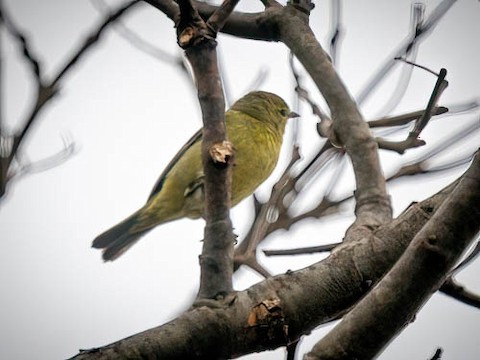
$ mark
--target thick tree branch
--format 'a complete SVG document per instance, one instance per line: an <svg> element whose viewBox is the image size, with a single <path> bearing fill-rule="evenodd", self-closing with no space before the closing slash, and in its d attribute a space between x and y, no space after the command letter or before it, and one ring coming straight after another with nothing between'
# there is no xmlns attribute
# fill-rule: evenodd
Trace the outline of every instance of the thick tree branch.
<svg viewBox="0 0 480 360"><path fill-rule="evenodd" d="M324 360L331 359L374 358L392 338L412 320L419 309L442 284L451 269L458 260L480 229L480 153L477 153L471 165L458 184L433 216L416 235L409 247L388 274L355 307L330 333L319 342L305 358L309 360L320 359Z"/></svg>
<svg viewBox="0 0 480 360"><path fill-rule="evenodd" d="M195 6L190 0L178 1L180 10L180 19L177 26L178 42L180 46L186 50L186 55L192 67L196 82L203 120L202 149L202 160L204 171L205 208L204 215L206 221L204 239L204 244L200 261L201 270L200 285L197 302L203 299L220 299L232 292L233 256L234 241L231 221L229 216L233 151L233 146L226 140L225 116L225 104L218 67L215 36L217 31L221 28L237 2L226 0L223 4L206 23L201 19ZM218 158L217 154L223 155Z"/></svg>
<svg viewBox="0 0 480 360"><path fill-rule="evenodd" d="M235 12L231 13L221 31L224 33L243 38L250 39L268 41L278 41L278 31L266 23L271 13L281 6L267 6L266 12L252 13ZM171 19L174 23L178 23L179 19L179 9L177 4L172 0L143 0L161 11ZM196 1L194 3L202 18L206 21L219 7L205 2Z"/></svg>
<svg viewBox="0 0 480 360"><path fill-rule="evenodd" d="M211 148L221 146L226 143L226 132L224 120L225 106L218 69L214 40L186 51L187 57L192 66L197 84L198 94L203 116L202 155L202 161L204 166L205 218L206 222L202 254L200 258L201 272L199 298L214 298L219 295L230 293L233 289L232 281L233 267L233 250L234 242L231 222L229 216L231 181L231 161L233 157L232 147L229 145L229 155L224 162L215 162L210 155Z"/></svg>
<svg viewBox="0 0 480 360"><path fill-rule="evenodd" d="M348 231L352 234L363 226L375 227L391 219L390 199L386 191L384 178L380 167L377 150L377 144L371 135L367 125L363 120L353 100L334 69L328 56L316 39L308 24L306 15L288 5L272 19L278 27L281 40L287 45L309 73L328 104L332 115L334 135L339 139L330 139L344 145L347 152L351 158L355 174L356 184L356 213L357 217L355 225Z"/></svg>
<svg viewBox="0 0 480 360"><path fill-rule="evenodd" d="M455 182L430 198L412 206L398 218L382 226L360 241L345 243L334 250L328 258L307 268L269 278L245 290L228 296L215 307L198 307L186 312L170 323L154 328L103 347L81 352L73 359L116 359L120 358L191 359L233 358L248 353L261 351L287 345L318 326L342 315L356 303L391 267L402 254L415 235L428 221L459 182Z"/></svg>

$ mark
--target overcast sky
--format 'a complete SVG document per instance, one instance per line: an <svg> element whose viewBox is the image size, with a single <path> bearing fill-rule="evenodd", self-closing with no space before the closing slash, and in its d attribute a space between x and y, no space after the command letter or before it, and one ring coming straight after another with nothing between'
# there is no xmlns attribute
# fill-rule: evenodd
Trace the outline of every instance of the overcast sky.
<svg viewBox="0 0 480 360"><path fill-rule="evenodd" d="M198 259L203 231L203 221L183 220L163 225L150 233L117 261L106 264L101 261L100 252L89 247L93 238L137 209L144 203L159 174L175 153L202 123L192 83L172 62L160 60L139 50L121 36L118 29L109 31L87 58L83 59L62 85L61 92L43 111L21 151L24 165L61 151L65 141L75 144L75 153L67 162L47 171L26 175L13 182L6 197L0 204L0 287L0 359L60 359L72 356L80 349L100 346L168 321L189 306L197 290L199 276ZM345 1L343 22L346 30L340 52L339 72L353 95L358 94L373 72L388 57L407 34L411 11L409 1L365 1ZM447 105L480 98L480 62L480 1L462 0L455 4L434 32L420 47L417 62L437 71L442 67L447 68L449 85L440 103ZM15 23L23 30L49 76L53 76L71 53L101 18L97 9L88 0L2 0ZM480 353L478 338L480 312L437 293L419 313L415 321L393 342L379 359L428 359L440 345L446 359L477 359ZM221 35L219 39L219 51L229 97L234 100L248 92L260 73L267 74L259 89L277 93L294 107L293 82L288 67L288 53L282 44L241 40ZM35 89L16 43L3 31L1 36L1 88L3 120L12 132L22 123L31 105ZM352 208L341 217L302 224L267 241L261 248L290 248L339 241L352 219ZM180 55L172 22L158 11L145 4L130 13L123 22L139 36L172 56ZM410 203L433 194L461 173L457 171L441 177L405 182L390 187L396 215ZM425 108L436 78L426 72L415 70L405 97L394 114ZM434 144L463 124L480 120L477 114L446 117L430 125L422 136L429 144ZM315 131L316 120L307 107L300 107L299 134L303 157L308 158L320 143ZM300 268L321 259L321 255L271 259L260 256L262 262L273 274ZM361 107L366 119L374 118L387 100L395 81L394 75ZM311 17L311 25L323 45L329 30L329 8L326 1L318 1ZM242 238L247 228L252 204L249 198L231 212L237 234ZM480 293L479 264L474 264L457 277L472 290ZM262 279L242 268L235 276L235 288L242 289ZM302 342L301 353L307 351L329 327L324 327ZM268 353L246 356L245 359L282 359L284 351L279 349ZM281 165L258 192L264 198L281 170ZM383 157L386 172L393 171L400 158L390 155ZM239 5L242 10L259 11L260 1L245 0ZM472 150L480 144L480 138L478 134L464 141ZM288 152L292 132L290 127L286 137L284 154ZM427 15L440 1L427 1ZM352 191L349 180L337 193ZM422 150L407 152L406 159L419 154ZM321 103L318 93L310 86L311 94Z"/></svg>

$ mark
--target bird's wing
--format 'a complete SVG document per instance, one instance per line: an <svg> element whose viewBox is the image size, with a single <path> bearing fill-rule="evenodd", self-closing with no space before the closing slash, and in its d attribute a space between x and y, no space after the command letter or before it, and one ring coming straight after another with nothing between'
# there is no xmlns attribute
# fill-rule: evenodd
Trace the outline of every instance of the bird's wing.
<svg viewBox="0 0 480 360"><path fill-rule="evenodd" d="M185 144L177 153L166 167L156 182L150 194L148 199L150 199L162 189L166 176L177 162L179 158L181 158L186 151L195 143L201 140L202 136L202 129L199 129Z"/></svg>

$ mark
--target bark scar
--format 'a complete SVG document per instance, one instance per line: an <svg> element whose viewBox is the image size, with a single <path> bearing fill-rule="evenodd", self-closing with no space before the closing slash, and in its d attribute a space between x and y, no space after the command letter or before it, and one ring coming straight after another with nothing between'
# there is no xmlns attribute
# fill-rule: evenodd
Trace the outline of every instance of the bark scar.
<svg viewBox="0 0 480 360"><path fill-rule="evenodd" d="M254 306L250 311L247 318L247 322L248 328L256 330L257 337L269 341L274 341L280 338L288 341L288 326L281 306L281 302L279 298L274 298L272 299L267 299Z"/></svg>
<svg viewBox="0 0 480 360"><path fill-rule="evenodd" d="M220 163L227 164L228 162L233 156L234 149L233 148L233 144L226 140L225 140L221 143L217 143L212 145L209 150L210 157L211 157L214 163Z"/></svg>

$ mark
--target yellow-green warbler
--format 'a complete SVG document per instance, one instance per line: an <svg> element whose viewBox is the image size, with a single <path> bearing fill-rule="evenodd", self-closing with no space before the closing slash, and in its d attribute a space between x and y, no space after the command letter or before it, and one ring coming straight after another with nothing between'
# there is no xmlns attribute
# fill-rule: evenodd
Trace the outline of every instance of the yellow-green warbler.
<svg viewBox="0 0 480 360"><path fill-rule="evenodd" d="M145 205L126 219L97 237L93 242L92 247L103 249L103 260L115 260L142 236L157 225L185 217L198 218L202 216L204 204L203 185L203 169L201 161L201 149L202 133L200 129L180 150L167 166L155 185ZM248 196L271 174L277 162L287 119L299 116L295 113L290 111L285 101L275 94L261 91L256 91L248 94L237 101L226 113L226 125L227 137L234 147L235 153L232 175L231 204L235 205Z"/></svg>

